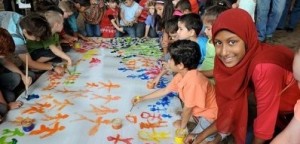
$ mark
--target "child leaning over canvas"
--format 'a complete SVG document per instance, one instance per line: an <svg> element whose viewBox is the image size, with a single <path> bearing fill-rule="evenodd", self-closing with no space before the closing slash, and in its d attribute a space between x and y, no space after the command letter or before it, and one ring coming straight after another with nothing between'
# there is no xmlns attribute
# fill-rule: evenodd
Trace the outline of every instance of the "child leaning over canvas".
<svg viewBox="0 0 300 144"><path fill-rule="evenodd" d="M72 64L72 62L70 57L62 51L59 41L59 37L58 32L60 32L63 28L63 17L59 12L53 11L46 11L45 16L51 28L52 36L46 40L38 41L27 40L27 41L26 45L31 56L33 60L35 60L39 62L47 62L56 57L57 56L67 61L67 63L70 67Z"/></svg>
<svg viewBox="0 0 300 144"><path fill-rule="evenodd" d="M183 101L184 105L183 110L181 114L181 118L173 123L176 129L185 129L189 120L192 116L197 119L198 123L192 133L196 134L200 133L216 120L218 108L216 102L214 86L210 82L204 75L197 70L197 68L201 55L199 45L195 42L188 40L180 40L171 44L168 48L171 57L168 61L168 66L173 72L177 73L175 76L166 88L162 88L147 95L141 96L137 98L136 97L131 100L134 105L139 102L150 99L161 97L171 92L178 92L179 98ZM214 138L214 134L206 139L208 141L212 141Z"/></svg>

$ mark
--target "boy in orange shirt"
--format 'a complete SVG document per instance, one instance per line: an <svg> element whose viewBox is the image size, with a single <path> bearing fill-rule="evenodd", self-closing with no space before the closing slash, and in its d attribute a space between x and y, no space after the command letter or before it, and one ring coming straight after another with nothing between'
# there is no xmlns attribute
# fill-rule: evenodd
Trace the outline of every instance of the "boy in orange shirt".
<svg viewBox="0 0 300 144"><path fill-rule="evenodd" d="M177 92L180 98L184 104L183 110L181 114L181 119L177 120L172 124L178 129L185 129L189 120L192 116L196 118L198 122L198 124L194 130L190 133L196 134L200 133L216 120L218 108L217 107L215 95L215 91L214 87L206 77L200 72L197 69L198 64L201 57L201 54L199 49L199 45L195 42L188 40L178 40L170 45L168 48L171 57L168 61L168 66L173 72L177 73L167 87L158 90L152 93L136 98L136 97L131 100L134 105L139 102L149 99L157 98L166 95L171 92ZM214 135L205 140L210 141L214 140Z"/></svg>

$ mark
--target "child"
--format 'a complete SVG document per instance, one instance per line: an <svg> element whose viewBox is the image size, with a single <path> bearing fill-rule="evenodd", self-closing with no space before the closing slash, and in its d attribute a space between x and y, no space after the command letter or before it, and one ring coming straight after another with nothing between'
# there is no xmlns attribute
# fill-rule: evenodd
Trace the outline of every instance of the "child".
<svg viewBox="0 0 300 144"><path fill-rule="evenodd" d="M84 13L83 14L84 19L85 23L85 28L87 35L87 37L100 37L101 33L100 32L99 22L101 21L104 11L104 4L103 0L100 0L98 3L97 0L90 0L90 2L89 6L84 6L84 5L80 7L80 12Z"/></svg>
<svg viewBox="0 0 300 144"><path fill-rule="evenodd" d="M60 32L63 28L63 17L60 13L53 11L46 11L45 16L51 28L52 36L46 40L37 41L35 40L27 40L27 41L26 45L30 54L32 58L33 59L39 62L47 62L57 56L65 60L66 60L68 65L71 66L72 64L71 58L63 52L60 46L58 32Z"/></svg>
<svg viewBox="0 0 300 144"><path fill-rule="evenodd" d="M191 5L189 1L187 0L181 0L176 4L175 9L175 10L173 14L174 15L179 16L183 16L181 15L192 13L191 9Z"/></svg>
<svg viewBox="0 0 300 144"><path fill-rule="evenodd" d="M254 20L255 16L256 0L237 0L237 1L234 5L233 3L233 8L237 8L235 7L242 9L243 9L248 12L251 16L253 21L256 21Z"/></svg>
<svg viewBox="0 0 300 144"><path fill-rule="evenodd" d="M116 35L116 28L119 31L123 32L123 29L118 26L119 21L118 19L119 13L119 9L117 8L117 4L116 0L109 0L107 8L104 13L104 15L100 23L101 31L103 39L104 38L114 38Z"/></svg>
<svg viewBox="0 0 300 144"><path fill-rule="evenodd" d="M213 76L214 61L215 55L215 48L212 41L212 26L218 15L229 8L225 5L218 3L217 5L207 8L205 12L202 16L202 20L205 28L205 33L208 38L208 40L206 44L206 56L201 66L200 65L200 70L203 74L209 78L212 78Z"/></svg>
<svg viewBox="0 0 300 144"><path fill-rule="evenodd" d="M192 133L199 133L208 127L213 123L217 116L217 112L218 110L216 102L215 93L214 87L204 75L197 70L198 63L201 56L198 44L192 41L188 40L178 40L170 45L168 48L171 58L168 62L169 67L172 71L177 73L167 87L156 91L147 95L132 99L133 104L149 99L157 98L165 95L171 92L179 92L179 98L183 101L184 105L183 110L181 114L181 119L174 122L174 126L178 129L185 129L189 120L191 116L196 117L199 122L195 129L194 129ZM213 139L212 135L209 140Z"/></svg>
<svg viewBox="0 0 300 144"><path fill-rule="evenodd" d="M200 51L202 56L199 62L199 64L203 64L202 63L205 58L206 52L205 44L206 45L207 38L203 37L198 37L199 34L202 28L202 22L199 15L192 13L191 14L187 14L180 17L178 23L178 30L177 32L179 41L180 40L184 40L184 39L193 41L198 43L200 48Z"/></svg>
<svg viewBox="0 0 300 144"><path fill-rule="evenodd" d="M43 63L36 61L32 59L28 52L25 44L26 40L44 40L48 39L51 35L51 29L45 17L35 13L32 13L24 17L14 12L7 12L3 11L5 12L0 12L0 27L7 29L10 34L14 34L12 35L15 45L16 45L14 54L15 53L25 64L27 55L28 59L29 68L40 70L52 70L56 73L60 75L64 73L64 69L63 67L55 66L50 63Z"/></svg>
<svg viewBox="0 0 300 144"><path fill-rule="evenodd" d="M177 25L179 17L176 16L170 19L171 20L166 21L165 27L165 31L169 36L170 40L169 38L169 45L178 40L177 32L178 28L178 25ZM162 70L155 78L156 79L154 79L150 81L155 87L158 83L161 77L168 72L167 66L168 65L164 64ZM167 62L170 58L170 54L168 53L167 53L164 58L164 61Z"/></svg>
<svg viewBox="0 0 300 144"><path fill-rule="evenodd" d="M152 31L155 30L154 25L155 21L154 17L155 11L155 3L156 5L155 1L151 1L147 3L148 12L149 12L147 17L145 21L146 26L145 29L145 33L144 38L148 38L149 30L151 29Z"/></svg>
<svg viewBox="0 0 300 144"><path fill-rule="evenodd" d="M21 80L22 80L25 86L27 85L27 86L31 84L31 77L26 77L22 72L15 64L11 62L8 56L14 52L15 46L13 39L6 29L0 28L0 41L1 45L0 54L1 71L0 74L0 124L1 122L3 117L4 117L8 110L18 108L22 106L22 102L20 101L15 101L16 97L14 93L14 89L18 86ZM8 70L10 71L6 73L4 72L3 72L2 66Z"/></svg>
<svg viewBox="0 0 300 144"><path fill-rule="evenodd" d="M120 19L121 17L120 24L122 28L123 28L124 32L128 33L129 36L133 38L136 37L136 31L134 25L136 22L137 24L137 19L141 13L142 9L142 7L137 3L133 0L125 0L125 1L124 5L123 2L120 7L121 8ZM123 35L121 32L117 32L117 36L120 37Z"/></svg>

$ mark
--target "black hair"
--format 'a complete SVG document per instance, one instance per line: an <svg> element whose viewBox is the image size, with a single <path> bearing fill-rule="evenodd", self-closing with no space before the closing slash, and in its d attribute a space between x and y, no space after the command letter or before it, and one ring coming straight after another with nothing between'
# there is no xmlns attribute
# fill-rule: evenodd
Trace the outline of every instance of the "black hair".
<svg viewBox="0 0 300 144"><path fill-rule="evenodd" d="M201 31L203 24L199 15L194 13L191 13L189 14L184 15L179 18L179 21L185 24L185 27L189 30L194 30L197 36Z"/></svg>
<svg viewBox="0 0 300 144"><path fill-rule="evenodd" d="M178 29L178 22L179 16L174 16L174 17L166 21L165 26L165 32L168 33L176 33Z"/></svg>
<svg viewBox="0 0 300 144"><path fill-rule="evenodd" d="M45 13L47 11L56 11L62 14L63 16L64 12L57 6L59 5L51 1L39 1L38 3L37 1L36 7L36 11L40 13Z"/></svg>
<svg viewBox="0 0 300 144"><path fill-rule="evenodd" d="M51 35L51 29L49 24L46 18L43 16L39 14L35 13L31 13L20 20L19 24L21 28L21 29L25 29L28 34L29 35L37 37L41 39L41 40L45 40L49 38Z"/></svg>
<svg viewBox="0 0 300 144"><path fill-rule="evenodd" d="M191 11L192 9L191 10L191 5L189 1L187 0L181 0L176 4L175 8L176 8L182 11L183 13L184 10L188 10Z"/></svg>
<svg viewBox="0 0 300 144"><path fill-rule="evenodd" d="M189 69L187 70L197 69L201 56L199 45L195 42L188 40L178 40L171 44L168 48L168 50L172 59L174 60L175 65L182 63L185 66L183 67Z"/></svg>
<svg viewBox="0 0 300 144"><path fill-rule="evenodd" d="M164 0L164 7L162 15L162 17L158 16L160 15L155 15L155 26L157 26L157 30L159 30L159 31L165 28L164 25L165 27L165 22L173 17L174 7L172 1L173 0Z"/></svg>
<svg viewBox="0 0 300 144"><path fill-rule="evenodd" d="M216 19L218 16L218 15L227 10L231 8L231 5L227 5L229 4L225 1L219 1L219 3L217 3L217 4L207 8L202 16L202 21L207 22L211 24L213 24Z"/></svg>

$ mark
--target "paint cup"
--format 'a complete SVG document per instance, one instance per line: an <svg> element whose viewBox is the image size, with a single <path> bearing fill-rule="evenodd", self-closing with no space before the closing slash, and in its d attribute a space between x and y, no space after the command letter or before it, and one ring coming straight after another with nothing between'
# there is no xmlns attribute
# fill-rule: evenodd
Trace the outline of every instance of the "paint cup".
<svg viewBox="0 0 300 144"><path fill-rule="evenodd" d="M34 125L33 121L35 120L31 119L27 118L29 119L25 119L22 121L21 122L22 127L23 131L28 132L29 132L34 129Z"/></svg>
<svg viewBox="0 0 300 144"><path fill-rule="evenodd" d="M176 144L184 144L184 140L187 135L187 130L185 129L177 129L175 133L174 142Z"/></svg>
<svg viewBox="0 0 300 144"><path fill-rule="evenodd" d="M111 121L112 125L112 128L117 130L118 129L122 128L122 120L120 118L116 118Z"/></svg>
<svg viewBox="0 0 300 144"><path fill-rule="evenodd" d="M155 83L152 81L148 81L147 84L147 88L150 89L154 89Z"/></svg>
<svg viewBox="0 0 300 144"><path fill-rule="evenodd" d="M75 42L73 47L75 47L73 48L77 50L81 48L81 43L77 42Z"/></svg>

